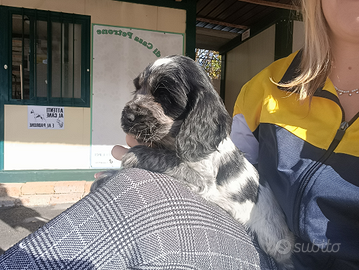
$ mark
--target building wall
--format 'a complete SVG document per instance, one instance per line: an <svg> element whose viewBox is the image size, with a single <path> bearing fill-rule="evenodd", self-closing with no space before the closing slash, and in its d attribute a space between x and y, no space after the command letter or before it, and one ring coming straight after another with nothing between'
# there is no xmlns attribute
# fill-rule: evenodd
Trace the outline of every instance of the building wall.
<svg viewBox="0 0 359 270"><path fill-rule="evenodd" d="M227 53L227 60L225 84L225 105L231 116L233 113L233 109L237 96L244 84L257 74L259 72L273 62L275 58L275 24ZM302 47L304 38L304 32L303 23L298 21L294 21L293 34L293 52L300 49Z"/></svg>
<svg viewBox="0 0 359 270"><path fill-rule="evenodd" d="M93 174L101 169L91 170L90 154L91 150L91 122L92 108L82 107L64 107L65 123L65 128L61 130L27 129L28 114L27 106L15 105L5 105L4 112L4 170L0 172L0 206L27 205L43 205L63 203L74 203L87 194L93 179ZM109 0L0 0L0 5L78 14L91 16L91 23L166 32L177 33L185 35L186 31L186 10L162 7Z"/></svg>
<svg viewBox="0 0 359 270"><path fill-rule="evenodd" d="M4 152L5 160L4 164L5 170L31 170L54 169L70 169L89 168L91 119L90 108L65 107L65 128L61 130L33 129L28 129L27 118L28 111L27 106L11 105L5 105L5 136Z"/></svg>
<svg viewBox="0 0 359 270"><path fill-rule="evenodd" d="M139 4L109 0L24 0L0 0L0 5L29 8L33 9L48 10L60 12L87 15L91 16L91 22L97 24L103 24L146 29L181 33L185 33L186 23L186 15L184 10L161 7Z"/></svg>
<svg viewBox="0 0 359 270"><path fill-rule="evenodd" d="M243 85L256 74L271 63L272 63L274 59L275 37L275 24L264 31L227 53L226 79L225 84L226 88L225 95L225 101L226 107L230 114L232 115L235 102L238 95Z"/></svg>
<svg viewBox="0 0 359 270"><path fill-rule="evenodd" d="M300 21L294 21L293 32L293 52L299 50L304 44L304 23Z"/></svg>
<svg viewBox="0 0 359 270"><path fill-rule="evenodd" d="M54 169L90 169L91 108L85 108L65 107L65 130L39 130L27 128L27 106L11 105L5 105L4 163L4 170L31 170ZM186 27L186 10L107 0L31 0L0 0L0 5L4 5L34 9L47 10L91 16L91 23L128 27L150 30L179 33L185 33Z"/></svg>

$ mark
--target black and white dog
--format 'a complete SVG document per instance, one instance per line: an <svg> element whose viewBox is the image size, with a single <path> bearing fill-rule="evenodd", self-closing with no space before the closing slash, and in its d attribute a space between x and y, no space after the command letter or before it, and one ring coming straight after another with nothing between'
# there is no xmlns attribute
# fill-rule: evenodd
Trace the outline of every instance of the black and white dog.
<svg viewBox="0 0 359 270"><path fill-rule="evenodd" d="M291 268L291 252L287 253L279 252L277 242L285 240L293 247L294 239L286 224L284 216L269 187L260 185L257 171L245 158L242 152L237 149L230 139L231 118L227 112L220 98L214 89L209 78L202 68L190 58L176 55L159 59L149 66L134 80L135 90L133 99L127 103L122 113L122 127L125 132L134 136L142 144L131 148L121 161L124 168L135 167L167 174L186 183L192 189L208 200L215 203L227 211L236 219L245 225L250 231L254 232L262 249L284 267Z"/></svg>

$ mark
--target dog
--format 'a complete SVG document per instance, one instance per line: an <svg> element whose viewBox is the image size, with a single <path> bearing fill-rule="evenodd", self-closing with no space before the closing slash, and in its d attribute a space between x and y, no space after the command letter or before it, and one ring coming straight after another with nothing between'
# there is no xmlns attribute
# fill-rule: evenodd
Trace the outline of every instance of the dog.
<svg viewBox="0 0 359 270"><path fill-rule="evenodd" d="M141 145L133 146L122 158L122 168L140 168L169 175L174 178L184 181L190 188L206 199L220 206L229 213L255 235L261 248L282 266L288 269L292 268L291 252L283 254L278 248L278 242L286 240L290 247L294 247L294 238L286 224L284 215L275 199L269 186L260 184L257 171L230 139L231 119L221 99L213 87L211 81L201 66L188 57L177 55L162 58L149 65L134 81L135 89L133 99L126 104L122 112L121 121L122 129L128 134L134 136Z"/></svg>

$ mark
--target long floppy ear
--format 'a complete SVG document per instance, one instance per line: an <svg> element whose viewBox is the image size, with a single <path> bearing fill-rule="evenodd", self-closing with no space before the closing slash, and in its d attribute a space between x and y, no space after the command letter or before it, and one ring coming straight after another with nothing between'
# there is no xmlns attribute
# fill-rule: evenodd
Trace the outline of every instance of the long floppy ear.
<svg viewBox="0 0 359 270"><path fill-rule="evenodd" d="M216 151L220 142L227 138L230 132L231 124L231 118L225 108L221 99L215 91L207 76L202 83L195 83L193 88L188 94L188 101L187 108L188 114L185 116L179 132L176 138L176 149L181 159L192 162L197 161L204 158L213 152Z"/></svg>

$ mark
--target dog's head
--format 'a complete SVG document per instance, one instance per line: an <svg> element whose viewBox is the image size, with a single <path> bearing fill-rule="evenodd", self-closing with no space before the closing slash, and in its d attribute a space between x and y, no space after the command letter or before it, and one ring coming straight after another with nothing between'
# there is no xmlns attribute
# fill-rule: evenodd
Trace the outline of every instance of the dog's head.
<svg viewBox="0 0 359 270"><path fill-rule="evenodd" d="M196 161L217 150L219 143L229 135L231 119L224 106L222 101L214 89L209 78L201 66L188 57L176 55L160 59L151 64L134 80L135 90L133 99L127 103L122 113L122 127L125 132L134 135L138 141L150 146L171 149L175 150L180 158L189 161Z"/></svg>

